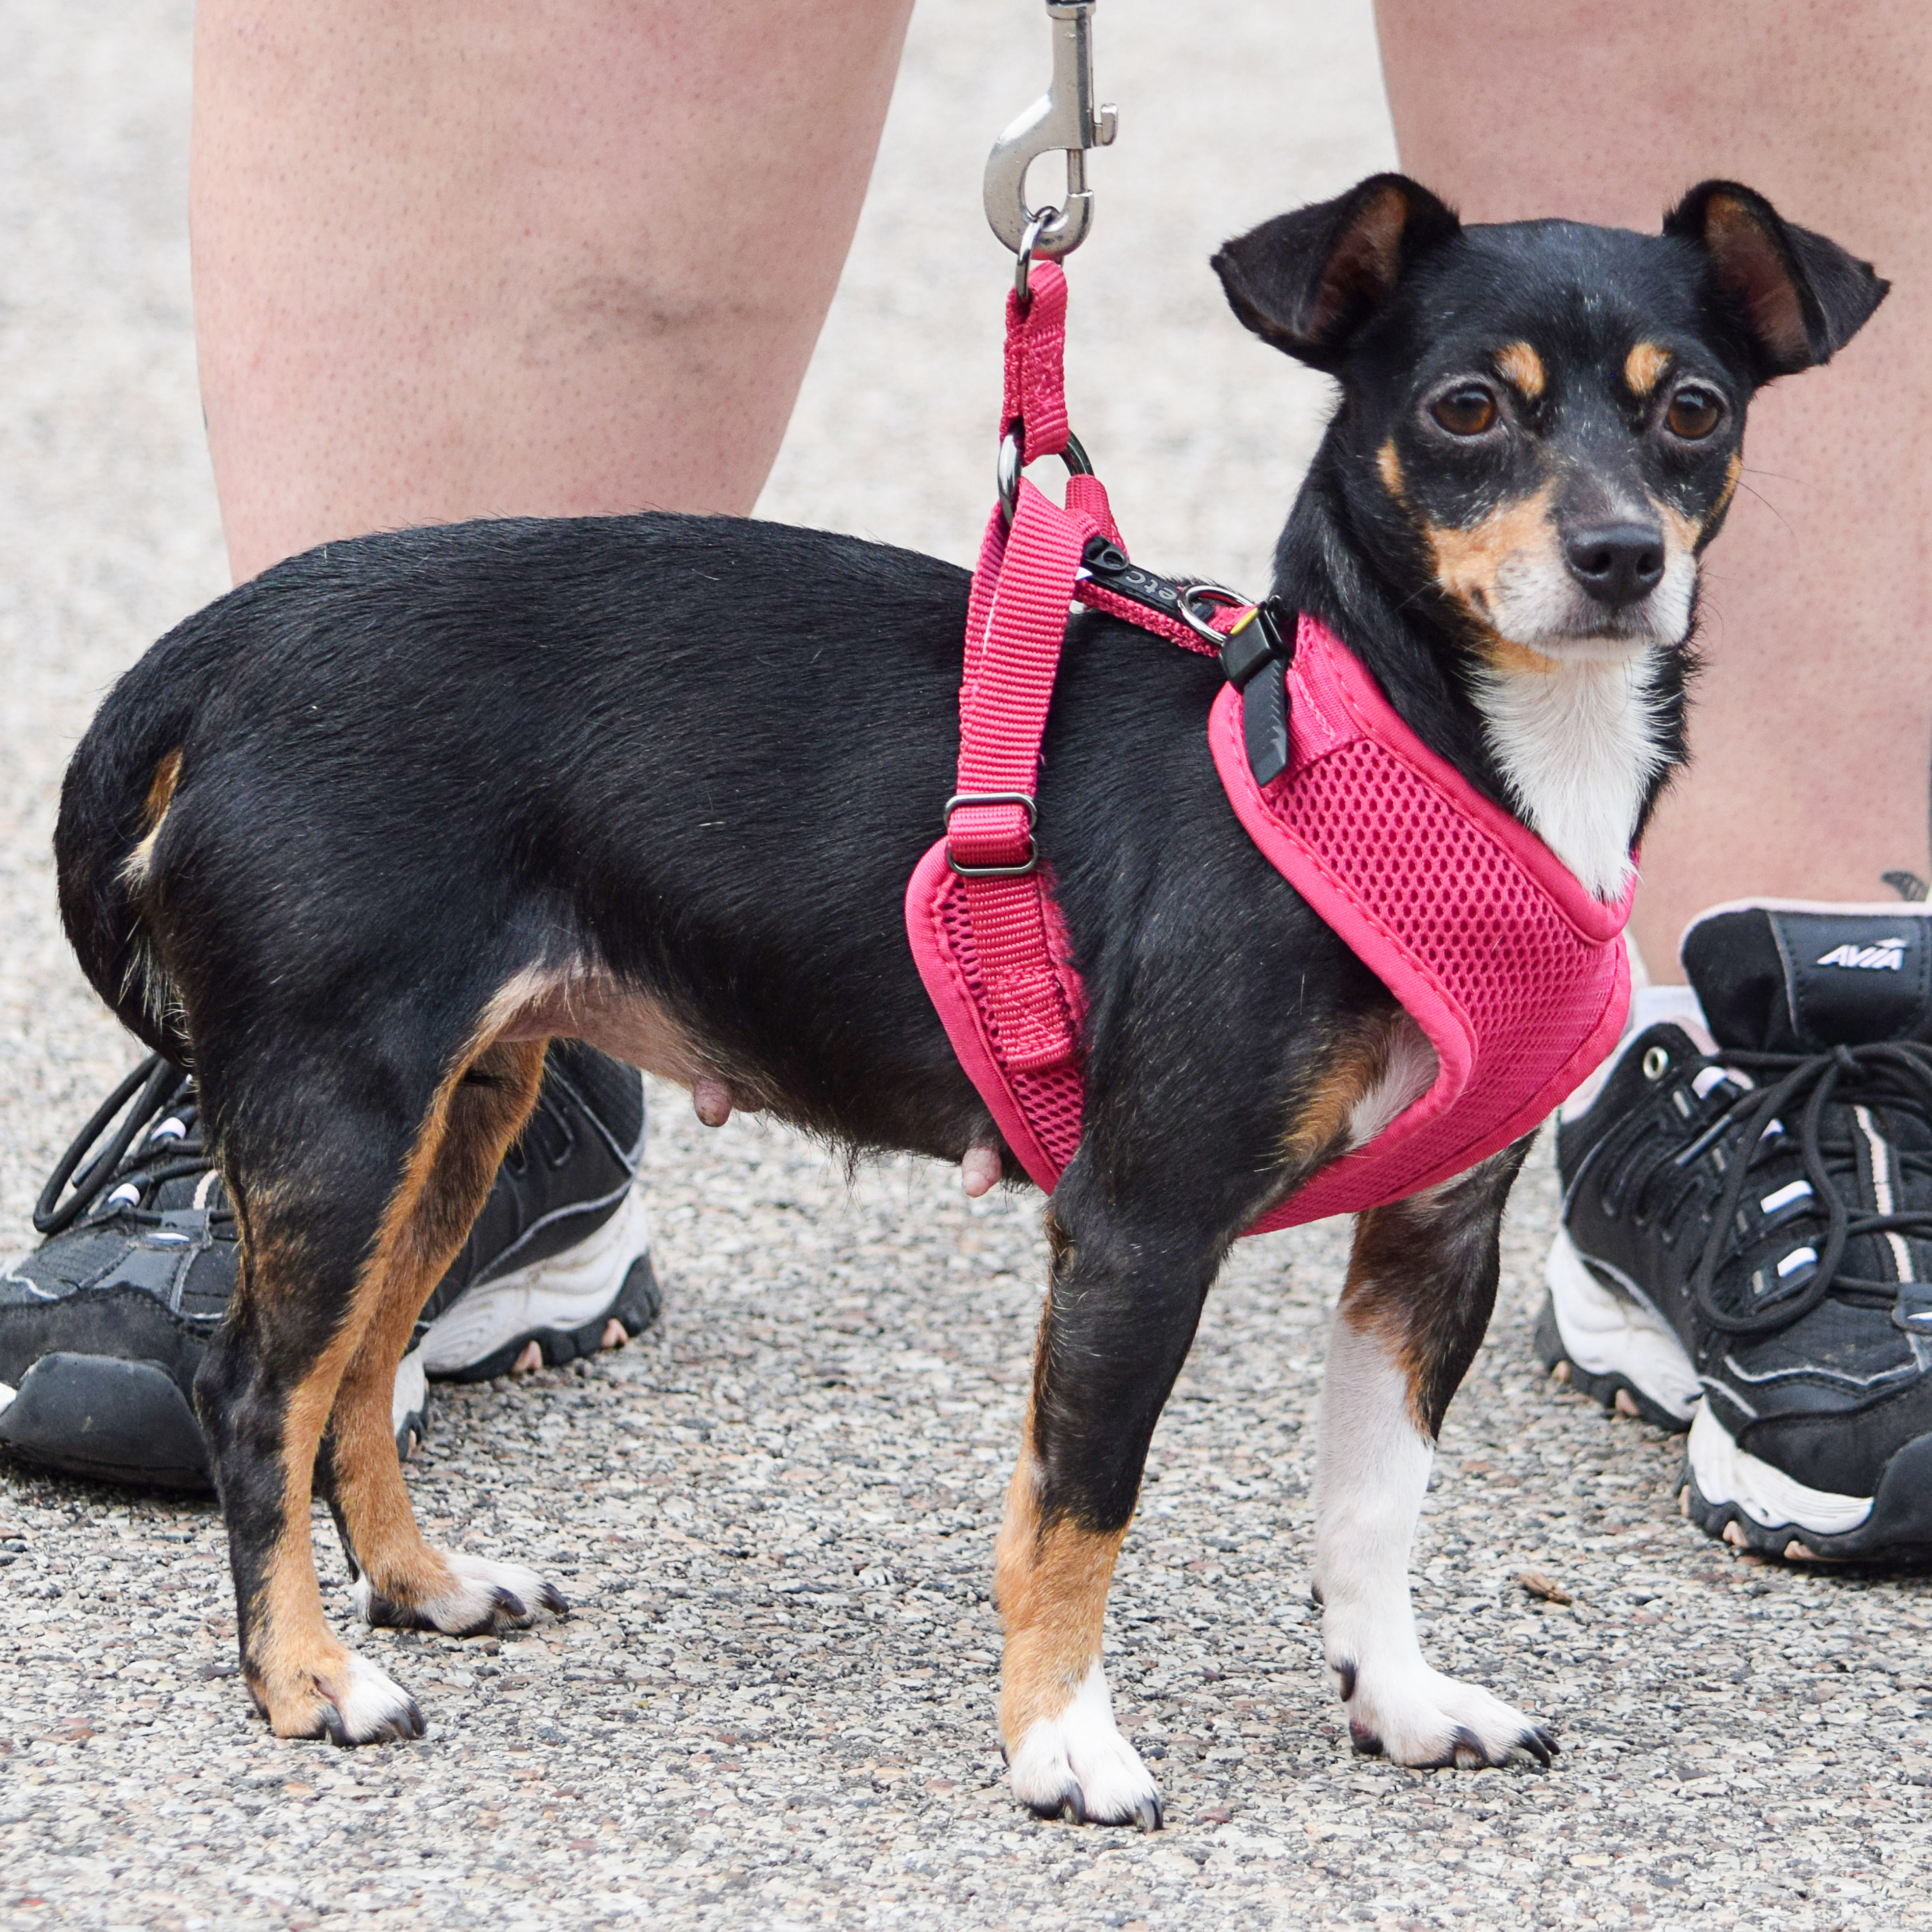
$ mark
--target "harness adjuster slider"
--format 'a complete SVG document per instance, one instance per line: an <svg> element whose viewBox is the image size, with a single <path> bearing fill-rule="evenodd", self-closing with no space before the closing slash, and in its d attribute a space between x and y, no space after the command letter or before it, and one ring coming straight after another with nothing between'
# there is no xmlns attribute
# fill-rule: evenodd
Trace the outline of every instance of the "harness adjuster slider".
<svg viewBox="0 0 1932 1932"><path fill-rule="evenodd" d="M1222 642L1219 655L1224 675L1241 695L1244 746L1256 784L1266 787L1287 769L1290 752L1285 669L1292 661L1293 650L1286 640L1273 599L1256 606Z"/></svg>
<svg viewBox="0 0 1932 1932"><path fill-rule="evenodd" d="M1250 679L1265 665L1281 661L1280 637L1262 607L1258 607L1228 636L1220 648L1219 658L1225 677L1238 689L1244 690Z"/></svg>
<svg viewBox="0 0 1932 1932"><path fill-rule="evenodd" d="M957 792L947 800L944 812L944 827L949 842L947 862L953 874L962 878L970 879L1022 877L1033 873L1038 866L1038 851L1033 836L1037 817L1036 802L1031 795L1019 791ZM1027 856L1023 862L1009 865L973 865L961 862L950 848L952 814L963 806L1016 805L1024 809L1026 821Z"/></svg>

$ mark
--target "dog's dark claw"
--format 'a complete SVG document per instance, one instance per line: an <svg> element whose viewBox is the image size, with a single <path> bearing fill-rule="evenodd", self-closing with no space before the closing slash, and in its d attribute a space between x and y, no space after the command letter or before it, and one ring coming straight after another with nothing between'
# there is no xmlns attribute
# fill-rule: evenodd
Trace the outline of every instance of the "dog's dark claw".
<svg viewBox="0 0 1932 1932"><path fill-rule="evenodd" d="M427 1732L427 1724L419 1706L412 1699L406 1700L404 1710L386 1722L377 1734L368 1742L406 1742L422 1737Z"/></svg>
<svg viewBox="0 0 1932 1932"><path fill-rule="evenodd" d="M1346 1704L1352 1700L1354 1694L1357 1672L1354 1661L1348 1660L1332 1666L1338 1680L1338 1693L1340 1700Z"/></svg>
<svg viewBox="0 0 1932 1932"><path fill-rule="evenodd" d="M1561 1748L1555 1737L1546 1726L1536 1726L1526 1731L1516 1740L1516 1745L1534 1759L1542 1769L1549 1770L1553 1756Z"/></svg>
<svg viewBox="0 0 1932 1932"><path fill-rule="evenodd" d="M332 1704L326 1706L326 1714L322 1718L323 1736L332 1744L341 1748L354 1748L364 1744L409 1742L426 1735L427 1724L421 1709L412 1698L406 1697L401 1707L388 1715L364 1736L351 1736L338 1707Z"/></svg>
<svg viewBox="0 0 1932 1932"><path fill-rule="evenodd" d="M1025 1801L1033 1815L1042 1820L1060 1820L1071 1823L1084 1824L1088 1821L1084 1805L1084 1795L1076 1784L1058 1798L1042 1802Z"/></svg>
<svg viewBox="0 0 1932 1932"><path fill-rule="evenodd" d="M553 1615L560 1617L568 1615L569 1607L568 1604L559 1589L553 1584L545 1582L542 1586L539 1601L540 1607Z"/></svg>
<svg viewBox="0 0 1932 1932"><path fill-rule="evenodd" d="M1161 1802L1157 1795L1142 1798L1136 1806L1134 1821L1143 1833L1151 1834L1162 1830L1164 1821L1164 1813Z"/></svg>
<svg viewBox="0 0 1932 1932"><path fill-rule="evenodd" d="M488 1633L493 1627L498 1615L518 1623L528 1622L530 1613L522 1599L506 1588L498 1586L494 1590L493 1616L478 1626L476 1632L464 1634Z"/></svg>
<svg viewBox="0 0 1932 1932"><path fill-rule="evenodd" d="M1382 1740L1365 1724L1352 1718L1349 1726L1352 1748L1355 1754L1374 1756L1382 1756L1384 1748Z"/></svg>

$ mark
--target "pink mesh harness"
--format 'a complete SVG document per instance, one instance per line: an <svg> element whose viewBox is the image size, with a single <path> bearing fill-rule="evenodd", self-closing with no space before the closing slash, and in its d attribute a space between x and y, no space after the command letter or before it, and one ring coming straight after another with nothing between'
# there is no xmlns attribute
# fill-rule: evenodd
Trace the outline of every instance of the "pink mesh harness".
<svg viewBox="0 0 1932 1932"><path fill-rule="evenodd" d="M1596 902L1544 844L1415 737L1361 665L1325 626L1304 614L1288 671L1288 763L1265 787L1256 783L1244 743L1240 694L1224 688L1209 714L1210 748L1234 812L1268 860L1396 998L1434 1046L1440 1066L1434 1083L1367 1144L1336 1161L1250 1229L1255 1233L1386 1204L1462 1172L1537 1125L1608 1054L1622 1028L1630 986L1622 934L1630 905ZM1033 865L1032 820L1039 753L1070 600L1078 598L1197 650L1210 650L1184 624L1081 576L1083 550L1096 535L1118 543L1104 490L1093 477L1075 476L1062 510L1022 480L1010 526L998 510L989 522L968 609L957 788L944 836L927 852L908 884L905 918L914 957L957 1055L1026 1172L1049 1192L1076 1150L1081 1135L1082 992L1046 876ZM1066 284L1052 264L1034 267L1031 303L1010 302L1005 429L1020 434L1022 461L1064 449L1068 434L1060 382ZM1219 614L1216 630L1238 630L1251 608Z"/></svg>

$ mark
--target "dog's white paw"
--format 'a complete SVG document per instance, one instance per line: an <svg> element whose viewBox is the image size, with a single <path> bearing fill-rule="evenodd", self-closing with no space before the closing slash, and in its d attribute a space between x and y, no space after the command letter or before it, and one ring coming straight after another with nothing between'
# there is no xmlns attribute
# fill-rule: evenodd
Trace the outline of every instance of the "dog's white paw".
<svg viewBox="0 0 1932 1932"><path fill-rule="evenodd" d="M378 1628L433 1629L449 1635L469 1636L526 1627L540 1610L561 1616L568 1606L557 1588L526 1566L491 1561L464 1552L441 1552L454 1581L450 1589L411 1606L400 1605L375 1592L366 1575L358 1576L350 1590L353 1612L364 1622Z"/></svg>
<svg viewBox="0 0 1932 1932"><path fill-rule="evenodd" d="M332 1646L334 1654L308 1667L290 1670L269 1680L244 1670L244 1678L257 1709L278 1736L290 1738L326 1738L343 1747L410 1739L424 1736L426 1723L413 1698L378 1666L364 1658Z"/></svg>
<svg viewBox="0 0 1932 1932"><path fill-rule="evenodd" d="M1330 1666L1346 1708L1353 1747L1360 1754L1385 1756L1393 1762L1410 1767L1477 1768L1502 1764L1518 1750L1546 1768L1558 1747L1550 1731L1480 1688L1445 1676L1418 1661L1403 1667L1378 1670L1346 1664Z"/></svg>
<svg viewBox="0 0 1932 1932"><path fill-rule="evenodd" d="M427 1728L422 1712L412 1696L376 1664L352 1652L345 1666L322 1684L338 1721L326 1724L327 1734L338 1744L350 1745L406 1740L422 1736Z"/></svg>
<svg viewBox="0 0 1932 1932"><path fill-rule="evenodd" d="M1093 1664L1075 1698L1057 1717L1034 1721L1010 1758L1010 1774L1015 1794L1038 1816L1065 1816L1075 1822L1115 1824L1137 1823L1145 1831L1160 1828L1163 1810L1157 1788L1138 1754L1118 1730L1112 1716L1110 1694L1101 1665Z"/></svg>

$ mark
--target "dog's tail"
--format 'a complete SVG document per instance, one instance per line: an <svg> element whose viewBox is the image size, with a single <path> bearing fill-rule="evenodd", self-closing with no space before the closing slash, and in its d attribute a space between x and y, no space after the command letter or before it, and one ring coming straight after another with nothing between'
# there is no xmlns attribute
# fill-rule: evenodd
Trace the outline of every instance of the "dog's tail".
<svg viewBox="0 0 1932 1932"><path fill-rule="evenodd" d="M184 776L192 725L233 652L232 624L211 623L204 611L160 640L110 692L73 756L64 778L54 841L59 908L64 929L89 982L128 1027L153 1049L184 1064L190 1051L180 995L148 930L146 915L154 880L155 850Z"/></svg>

